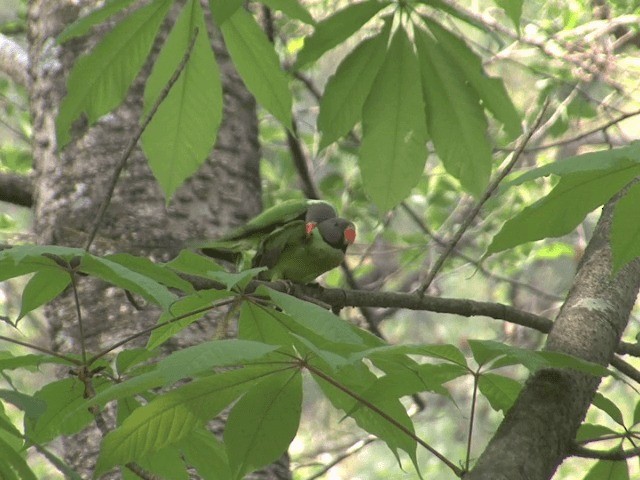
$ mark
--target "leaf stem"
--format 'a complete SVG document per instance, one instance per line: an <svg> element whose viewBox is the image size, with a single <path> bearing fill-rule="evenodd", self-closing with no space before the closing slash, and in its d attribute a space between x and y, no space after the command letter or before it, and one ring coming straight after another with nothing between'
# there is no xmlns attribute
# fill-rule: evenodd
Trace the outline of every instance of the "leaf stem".
<svg viewBox="0 0 640 480"><path fill-rule="evenodd" d="M299 359L302 365L313 374L321 378L333 386L337 388L349 396L356 400L369 409L397 428L435 456L454 472L458 477L462 477L463 471L433 447L419 437L412 431L385 412L364 398L333 379L328 375L308 363L303 359Z"/></svg>
<svg viewBox="0 0 640 480"><path fill-rule="evenodd" d="M473 428L474 421L475 415L475 411L477 399L477 395L478 385L480 375L479 372L474 372L474 381L470 411L469 427L468 431L467 448L465 463L465 471L468 472L469 471L471 451Z"/></svg>

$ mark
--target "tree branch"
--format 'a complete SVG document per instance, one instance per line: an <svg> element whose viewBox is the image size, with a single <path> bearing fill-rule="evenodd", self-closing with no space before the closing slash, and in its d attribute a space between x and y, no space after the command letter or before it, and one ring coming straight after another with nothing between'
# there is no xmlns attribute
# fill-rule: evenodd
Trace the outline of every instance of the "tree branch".
<svg viewBox="0 0 640 480"><path fill-rule="evenodd" d="M33 204L33 179L29 176L15 174L15 173L4 172L0 174L0 201L26 207L31 207Z"/></svg>
<svg viewBox="0 0 640 480"><path fill-rule="evenodd" d="M0 33L0 72L4 73L13 81L17 84L24 87L28 86L28 56L26 50L22 48L19 44L10 38Z"/></svg>
<svg viewBox="0 0 640 480"><path fill-rule="evenodd" d="M571 453L572 456L595 459L615 461L621 461L640 456L640 447L627 450L618 449L609 451L602 451L590 449L580 445L574 445L573 449Z"/></svg>
<svg viewBox="0 0 640 480"><path fill-rule="evenodd" d="M600 382L600 378L567 369L542 369L531 376L489 444L468 476L468 480L545 480L550 479L560 463L573 452L575 435L589 407ZM609 239L614 207L618 197L606 205L583 257L570 292L547 338L545 350L564 353L603 365L609 364L626 326L640 286L640 260L636 259L616 274L612 275L612 258Z"/></svg>

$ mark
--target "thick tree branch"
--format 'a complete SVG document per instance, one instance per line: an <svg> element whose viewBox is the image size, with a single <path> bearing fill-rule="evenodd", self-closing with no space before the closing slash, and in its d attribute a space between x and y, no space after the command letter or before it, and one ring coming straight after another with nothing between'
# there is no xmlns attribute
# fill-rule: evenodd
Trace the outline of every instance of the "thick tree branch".
<svg viewBox="0 0 640 480"><path fill-rule="evenodd" d="M595 459L615 461L621 461L640 456L640 447L627 450L618 450L602 451L590 449L579 445L575 445L573 451L571 452L572 456Z"/></svg>
<svg viewBox="0 0 640 480"><path fill-rule="evenodd" d="M33 180L31 177L12 173L0 172L0 201L26 207L31 207L33 203Z"/></svg>
<svg viewBox="0 0 640 480"><path fill-rule="evenodd" d="M28 56L26 50L21 47L18 43L6 36L0 33L0 72L4 73L13 81L19 85L26 87L28 83L28 76L27 72L28 64Z"/></svg>
<svg viewBox="0 0 640 480"><path fill-rule="evenodd" d="M575 434L585 415L600 382L599 378L573 371L546 368L537 372L531 376L494 436L467 478L471 480L546 480L551 478L560 463L573 452ZM640 286L640 260L636 259L613 277L609 236L615 202L611 202L605 207L576 275L573 286L547 339L545 350L561 352L603 365L608 365L611 360L626 326Z"/></svg>

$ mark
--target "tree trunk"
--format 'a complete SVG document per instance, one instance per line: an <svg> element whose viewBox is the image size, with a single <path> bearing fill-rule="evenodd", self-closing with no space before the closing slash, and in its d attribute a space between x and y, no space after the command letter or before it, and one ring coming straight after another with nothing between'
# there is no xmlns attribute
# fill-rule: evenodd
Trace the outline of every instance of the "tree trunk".
<svg viewBox="0 0 640 480"><path fill-rule="evenodd" d="M577 430L583 420L600 382L599 378L573 371L555 370L540 370L530 378L472 471L464 478L471 480L537 480L550 479L563 460L570 455ZM636 259L613 277L609 239L615 201L605 207L576 274L573 285L547 339L545 350L562 352L605 366L609 364L626 326L640 286L640 260Z"/></svg>
<svg viewBox="0 0 640 480"><path fill-rule="evenodd" d="M35 201L35 230L39 243L83 246L105 194L106 186L127 143L139 124L145 78L150 69L148 64L132 86L123 105L90 127L74 125L73 140L62 152L56 150L55 117L66 91L65 80L75 60L94 45L106 28L101 26L95 33L57 47L53 38L78 16L81 8L91 7L95 2L68 0L33 0L29 9L30 94L34 133L33 151L36 174ZM91 250L96 253L127 252L137 255L146 255L156 260L167 260L176 254L186 240L212 237L256 214L261 209L261 193L258 163L260 158L255 103L235 72L221 41L218 37L213 45L222 74L225 102L223 123L218 134L216 148L206 163L176 194L168 207L140 149L134 151L122 173ZM70 294L46 309L51 341L56 351L81 353L82 348L94 353L120 339L156 322L159 311L148 306L138 311L126 298L124 292L94 280L80 278L79 293L84 333L81 338L74 302ZM103 432L94 427L64 441L64 456L84 479L91 476ZM176 339L166 345L167 351L211 339L216 333L215 321L210 319L191 326ZM260 478L290 478L286 462ZM108 427L114 425L111 417L106 419Z"/></svg>

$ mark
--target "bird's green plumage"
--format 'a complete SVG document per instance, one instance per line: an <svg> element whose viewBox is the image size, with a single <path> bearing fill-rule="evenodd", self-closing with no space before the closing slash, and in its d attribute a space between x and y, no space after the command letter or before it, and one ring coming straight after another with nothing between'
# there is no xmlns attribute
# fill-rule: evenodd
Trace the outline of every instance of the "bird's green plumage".
<svg viewBox="0 0 640 480"><path fill-rule="evenodd" d="M344 249L332 247L324 241L319 230L315 228L309 236L306 232L305 221L293 221L275 231L262 242L253 262L253 266L265 266L269 269L261 274L261 278L270 280L285 279L301 283L306 283L310 282L322 274L340 265L344 257Z"/></svg>
<svg viewBox="0 0 640 480"><path fill-rule="evenodd" d="M337 216L335 209L326 202L315 200L289 200L270 208L251 220L246 224L231 231L217 240L198 245L207 256L238 263L247 251L256 250L252 263L253 267L264 266L268 269L259 276L264 279L285 279L306 284L323 273L337 267L342 262L347 246L355 239L355 226L350 222Z"/></svg>

